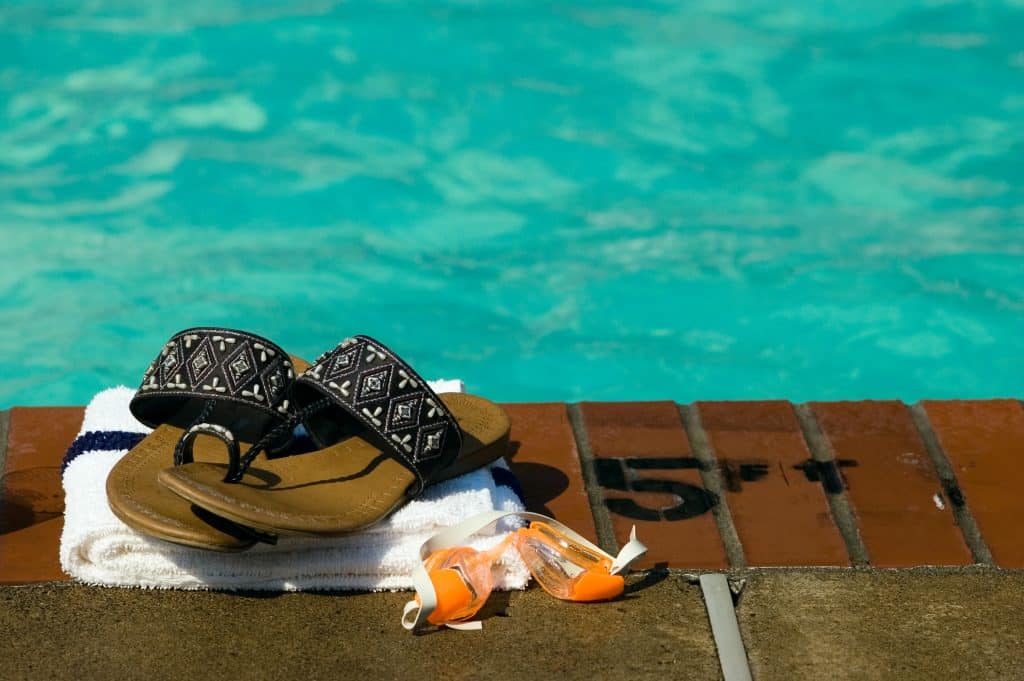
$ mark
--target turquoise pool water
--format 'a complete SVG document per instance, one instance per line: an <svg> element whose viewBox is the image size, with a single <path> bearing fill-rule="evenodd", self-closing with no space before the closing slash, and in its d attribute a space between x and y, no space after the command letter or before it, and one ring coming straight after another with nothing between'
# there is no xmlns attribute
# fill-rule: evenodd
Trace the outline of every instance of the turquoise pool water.
<svg viewBox="0 0 1024 681"><path fill-rule="evenodd" d="M312 357L352 332L375 334L431 376L463 377L471 389L500 400L938 397L1021 396L1024 385L1024 3L1013 2L598 2L172 2L104 2L7 2L0 16L0 405L79 403L111 383L133 384L165 338L186 325L218 323L262 332L294 352Z"/></svg>

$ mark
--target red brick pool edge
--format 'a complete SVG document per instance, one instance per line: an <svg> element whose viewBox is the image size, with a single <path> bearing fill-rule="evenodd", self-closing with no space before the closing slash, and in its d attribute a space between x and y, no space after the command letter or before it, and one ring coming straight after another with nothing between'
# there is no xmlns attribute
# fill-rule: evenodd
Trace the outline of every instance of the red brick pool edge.
<svg viewBox="0 0 1024 681"><path fill-rule="evenodd" d="M706 402L535 403L505 405L513 420L510 466L520 479L528 508L558 517L614 552L634 523L650 551L641 567L698 570L755 567L861 567L900 568L980 564L1005 569L1024 568L1024 537L1016 527L1024 512L1024 465L1024 405L1016 399L926 402L910 406L895 401L823 402L794 405L786 401ZM0 585L13 585L67 580L56 559L64 505L59 473L62 456L81 426L82 407L16 407L0 414Z"/></svg>

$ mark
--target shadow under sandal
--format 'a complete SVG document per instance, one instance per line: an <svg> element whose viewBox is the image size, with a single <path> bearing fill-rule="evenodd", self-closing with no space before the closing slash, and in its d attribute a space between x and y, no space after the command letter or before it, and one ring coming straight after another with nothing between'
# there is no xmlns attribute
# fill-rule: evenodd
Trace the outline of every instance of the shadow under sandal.
<svg viewBox="0 0 1024 681"><path fill-rule="evenodd" d="M320 357L293 385L291 399L319 450L282 459L258 460L245 456L229 465L198 462L163 470L158 477L161 484L195 504L232 521L272 534L337 535L353 532L375 524L416 496L428 485L475 470L507 454L510 420L503 409L485 398L459 393L437 395L409 365L380 343L366 336L355 336Z"/></svg>
<svg viewBox="0 0 1024 681"><path fill-rule="evenodd" d="M172 337L146 371L141 386L129 405L132 413L140 422L155 429L113 466L106 482L108 503L114 514L129 526L148 535L179 544L221 551L240 551L254 544L258 535L251 530L212 515L158 485L158 473L172 463L179 465L192 461L226 461L225 446L236 458L239 452L252 452L252 442L261 445L258 449L290 442L293 424L287 397L296 373L309 366L302 360L290 357L281 348L266 339L237 330L217 328L196 328L183 331Z"/></svg>

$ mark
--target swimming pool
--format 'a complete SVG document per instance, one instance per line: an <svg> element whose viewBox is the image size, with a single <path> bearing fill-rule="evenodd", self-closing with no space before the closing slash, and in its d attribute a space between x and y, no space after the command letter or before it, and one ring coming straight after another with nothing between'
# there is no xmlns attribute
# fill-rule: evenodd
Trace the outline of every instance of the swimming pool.
<svg viewBox="0 0 1024 681"><path fill-rule="evenodd" d="M429 376L463 377L470 389L500 400L789 398L806 399L1019 396L1024 386L1024 8L1018 0L991 3L872 1L849 4L786 2L326 2L212 3L178 0L125 9L120 3L4 3L0 22L0 405L80 403L111 383L136 384L146 363L172 332L193 324L225 324L264 334L296 353L312 357L352 332L375 334Z"/></svg>

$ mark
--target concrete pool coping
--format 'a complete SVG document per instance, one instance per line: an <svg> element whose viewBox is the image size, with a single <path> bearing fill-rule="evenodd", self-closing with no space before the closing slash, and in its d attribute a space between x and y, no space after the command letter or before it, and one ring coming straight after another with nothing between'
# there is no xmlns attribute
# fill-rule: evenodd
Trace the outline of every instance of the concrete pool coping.
<svg viewBox="0 0 1024 681"><path fill-rule="evenodd" d="M727 573L736 593L739 627L754 678L813 678L816 673L844 677L828 661L864 672L861 658L888 659L886 668L908 679L950 669L949 649L958 651L962 676L1024 676L1008 646L1022 640L1024 621L1003 603L1024 596L1024 541L1016 528L1024 513L1024 499L1018 492L1024 482L1024 406L1015 399L904 403L887 401L792 404L784 401L735 402L543 403L505 405L513 418L511 463L529 508L554 515L614 552L634 523L651 551L637 580L641 586L615 612L653 620L633 629L619 621L605 633L589 613L612 610L550 608L535 589L509 596L510 610L530 621L536 615L580 645L589 677L613 662L607 651L643 651L643 661L618 658L614 670L647 679L687 670L695 678L714 678L722 673L696 576L709 572ZM59 478L60 459L81 425L82 407L15 408L0 414L0 586L0 617L7 611L28 655L41 655L49 627L62 627L109 602L129 613L151 607L174 609L175 599L230 617L232 594L147 596L137 591L93 589L69 583L56 562L63 500ZM361 603L359 614L336 612L341 633L365 626L358 620L379 605L381 633L392 627L394 594L337 595L339 603ZM887 657L874 626L910 637L916 621L929 623L929 634L901 659ZM543 641L541 624L510 624L500 616L492 628L497 639ZM495 640L459 637L465 655L487 656ZM295 608L328 612L332 599L300 593ZM515 669L495 667L509 677L554 669L554 659ZM35 607L59 610L41 624L17 618ZM211 636L197 619L173 619L182 631ZM274 623L273 599L264 599L268 607L252 612L254 622ZM169 646L155 629L132 644ZM652 633L674 643L666 648L651 644ZM893 601L903 603L907 622L892 610ZM406 676L409 668L391 665L395 676ZM606 641L587 643L586 631ZM691 665L677 664L682 649Z"/></svg>

